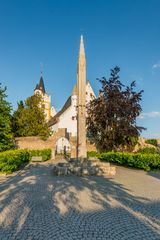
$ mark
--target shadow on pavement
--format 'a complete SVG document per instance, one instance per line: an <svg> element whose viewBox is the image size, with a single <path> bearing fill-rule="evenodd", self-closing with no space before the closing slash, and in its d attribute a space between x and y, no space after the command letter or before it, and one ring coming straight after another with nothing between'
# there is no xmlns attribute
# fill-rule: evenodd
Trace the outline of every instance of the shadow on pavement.
<svg viewBox="0 0 160 240"><path fill-rule="evenodd" d="M115 239L146 239L144 240L160 239L160 201L151 201L145 198L132 196L132 193L121 184L115 183L112 178L98 177L78 177L74 176L58 177L52 175L52 164L44 165L39 164L28 167L30 168L19 175L7 178L0 186L0 239L17 239L30 240L35 239L39 240L56 239L76 239L74 240L83 239L91 240L98 239Z"/></svg>

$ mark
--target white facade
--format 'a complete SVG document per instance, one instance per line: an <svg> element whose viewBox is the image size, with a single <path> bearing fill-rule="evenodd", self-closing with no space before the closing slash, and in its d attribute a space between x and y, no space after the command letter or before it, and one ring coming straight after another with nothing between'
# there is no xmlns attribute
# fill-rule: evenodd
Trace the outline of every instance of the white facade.
<svg viewBox="0 0 160 240"><path fill-rule="evenodd" d="M59 128L66 128L68 133L71 133L73 137L77 135L77 96L76 92L73 92L70 98L70 105L65 109L66 110L59 113L61 114L57 114L58 118L56 122L54 124L50 124L51 128L53 132L57 132ZM89 80L86 85L86 105L92 100L95 98L95 95L93 90L89 82ZM55 117L56 119L56 114ZM63 108L62 109L63 111Z"/></svg>

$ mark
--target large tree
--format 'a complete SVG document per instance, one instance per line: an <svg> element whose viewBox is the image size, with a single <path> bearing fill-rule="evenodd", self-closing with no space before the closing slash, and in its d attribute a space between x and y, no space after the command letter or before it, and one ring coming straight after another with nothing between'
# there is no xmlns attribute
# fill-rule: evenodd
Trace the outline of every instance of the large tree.
<svg viewBox="0 0 160 240"><path fill-rule="evenodd" d="M43 109L39 106L43 106L43 102L41 96L37 94L25 99L27 100L23 103L21 100L18 104L18 109L14 112L12 120L12 127L14 134L14 136L40 136L44 139L45 139L49 136L51 132L49 128L45 119L45 115Z"/></svg>
<svg viewBox="0 0 160 240"><path fill-rule="evenodd" d="M23 128L23 123L21 126L21 122L20 120L23 113L24 108L24 104L23 101L21 101L16 104L18 104L18 108L17 109L13 114L11 124L12 122L12 129L14 136L21 136L21 131Z"/></svg>
<svg viewBox="0 0 160 240"><path fill-rule="evenodd" d="M11 128L11 111L12 109L10 103L5 99L7 98L6 91L6 87L4 88L3 89L0 82L0 152L3 151L8 150L12 148L13 148L14 144L13 144Z"/></svg>
<svg viewBox="0 0 160 240"><path fill-rule="evenodd" d="M102 79L98 79L101 84L101 88L99 92L99 96L89 103L88 108L88 116L87 120L88 132L90 137L96 144L99 149L104 151L111 150L115 151L118 150L125 150L135 145L139 136L141 132L145 128L137 126L136 122L136 118L138 117L142 110L140 103L142 96L143 90L137 93L134 89L136 85L134 80L129 86L124 86L121 82L119 76L120 67L116 67L111 70L111 77L107 80L104 76Z"/></svg>

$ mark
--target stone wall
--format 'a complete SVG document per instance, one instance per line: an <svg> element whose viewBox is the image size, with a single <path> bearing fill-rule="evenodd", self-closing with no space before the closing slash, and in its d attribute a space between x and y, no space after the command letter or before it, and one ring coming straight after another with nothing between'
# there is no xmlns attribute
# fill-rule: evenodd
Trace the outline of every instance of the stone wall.
<svg viewBox="0 0 160 240"><path fill-rule="evenodd" d="M59 131L55 133L45 141L43 140L39 137L19 137L15 139L17 148L22 149L45 149L50 148L52 151L52 156L54 159L55 155L56 143L59 138L64 137L68 139L71 145L71 156L72 158L76 158L76 137L72 137L71 135L66 132L66 129L59 129ZM91 144L88 140L87 142L87 151L96 151L95 145Z"/></svg>
<svg viewBox="0 0 160 240"><path fill-rule="evenodd" d="M69 139L69 135L66 131L66 129L59 129L59 131L55 133L50 137L46 140L43 140L39 137L19 137L15 139L16 141L16 147L20 149L45 149L50 148L52 151L52 156L54 159L55 153L56 143L59 138L62 137L67 137L65 138Z"/></svg>

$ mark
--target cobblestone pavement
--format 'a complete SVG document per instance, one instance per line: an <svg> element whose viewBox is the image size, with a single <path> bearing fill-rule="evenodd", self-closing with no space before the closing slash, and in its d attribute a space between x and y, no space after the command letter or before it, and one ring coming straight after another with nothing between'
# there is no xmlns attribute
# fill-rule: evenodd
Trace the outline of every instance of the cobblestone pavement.
<svg viewBox="0 0 160 240"><path fill-rule="evenodd" d="M30 165L27 169L16 176L0 176L0 239L5 240L46 240L50 239L63 240L73 239L78 240L82 239L91 240L95 239L100 240L106 239L113 240L131 239L150 240L160 239L160 174L146 173L142 171L127 169L128 168L117 167L117 173L115 177L78 177L74 176L58 177L52 175L52 162L48 163L42 163Z"/></svg>

